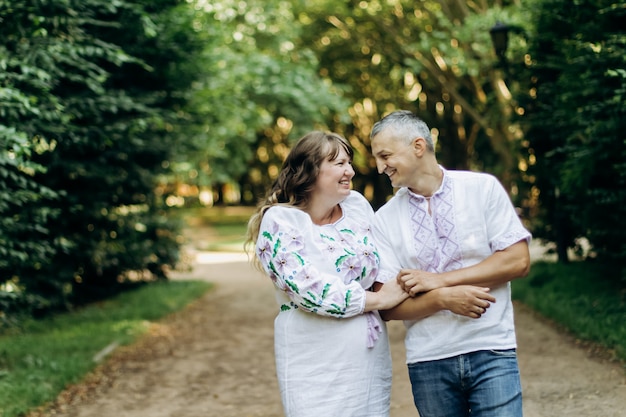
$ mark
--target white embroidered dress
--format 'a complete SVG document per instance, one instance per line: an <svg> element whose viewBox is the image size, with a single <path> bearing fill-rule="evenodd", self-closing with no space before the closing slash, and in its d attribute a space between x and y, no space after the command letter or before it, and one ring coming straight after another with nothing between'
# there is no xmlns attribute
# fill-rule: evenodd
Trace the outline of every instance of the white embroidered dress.
<svg viewBox="0 0 626 417"><path fill-rule="evenodd" d="M363 195L353 191L340 205L344 214L336 223L320 226L314 224L307 213L295 208L280 206L271 207L263 217L256 249L257 254L265 270L274 283L279 310L275 323L275 351L277 374L286 417L384 417L389 415L391 380L391 362L386 328L377 312L363 313L366 290L375 282L379 261L375 245L371 241L372 232L370 228L375 213Z"/></svg>

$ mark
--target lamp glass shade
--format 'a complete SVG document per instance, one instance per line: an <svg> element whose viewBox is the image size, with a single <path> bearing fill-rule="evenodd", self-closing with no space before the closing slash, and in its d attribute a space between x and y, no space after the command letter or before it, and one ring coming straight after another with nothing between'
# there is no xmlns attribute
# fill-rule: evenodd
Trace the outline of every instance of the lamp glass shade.
<svg viewBox="0 0 626 417"><path fill-rule="evenodd" d="M507 25L500 22L496 22L496 24L489 30L491 37L492 41L496 55L500 56L504 55L507 49L508 45L508 36L509 28Z"/></svg>

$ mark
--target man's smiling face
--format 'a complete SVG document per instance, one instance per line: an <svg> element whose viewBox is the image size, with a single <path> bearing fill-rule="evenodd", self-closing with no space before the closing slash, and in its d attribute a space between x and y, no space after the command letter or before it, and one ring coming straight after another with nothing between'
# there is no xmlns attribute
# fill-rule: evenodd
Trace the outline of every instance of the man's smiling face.
<svg viewBox="0 0 626 417"><path fill-rule="evenodd" d="M389 177L393 187L401 187L405 186L409 187L414 180L419 164L419 158L417 158L415 146L415 139L408 145L404 140L394 137L393 131L389 129L381 132L373 138L371 143L372 153L376 161L377 169L380 174L384 173Z"/></svg>

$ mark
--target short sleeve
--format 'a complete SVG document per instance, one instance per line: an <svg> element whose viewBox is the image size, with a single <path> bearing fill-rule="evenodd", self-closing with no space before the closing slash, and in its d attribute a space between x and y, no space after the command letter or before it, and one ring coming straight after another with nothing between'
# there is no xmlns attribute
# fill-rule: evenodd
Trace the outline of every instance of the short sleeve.
<svg viewBox="0 0 626 417"><path fill-rule="evenodd" d="M329 273L322 265L328 261L314 240L315 232L310 217L299 209L288 207L274 206L265 213L261 225L256 247L256 254L265 271L276 287L287 295L295 307L306 311L324 316L341 317L351 317L364 312L366 292L357 281L345 282L340 274Z"/></svg>
<svg viewBox="0 0 626 417"><path fill-rule="evenodd" d="M490 175L491 183L490 191L488 199L489 203L485 213L486 220L485 222L488 227L488 231L490 247L494 251L502 250L522 240L530 241L531 235L525 228L520 220L510 199L506 191L499 181L494 177Z"/></svg>

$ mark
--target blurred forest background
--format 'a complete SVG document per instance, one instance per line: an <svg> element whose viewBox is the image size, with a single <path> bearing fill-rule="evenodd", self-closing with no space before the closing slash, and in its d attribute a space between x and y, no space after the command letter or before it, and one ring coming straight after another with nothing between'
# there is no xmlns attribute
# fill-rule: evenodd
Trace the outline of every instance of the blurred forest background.
<svg viewBox="0 0 626 417"><path fill-rule="evenodd" d="M145 0L0 0L0 321L8 325L23 316L39 316L107 297L139 282L166 279L168 270L179 262L181 221L174 213L181 208L255 205L277 174L291 143L310 129L335 130L349 139L356 152L354 185L377 209L393 192L386 177L377 174L367 138L373 123L395 108L413 110L432 127L440 162L447 168L489 171L501 180L533 235L555 250L561 263L572 253L611 268L611 273L596 276L623 290L626 286L626 134L626 3L622 0ZM496 49L490 35L504 35L507 41Z"/></svg>

